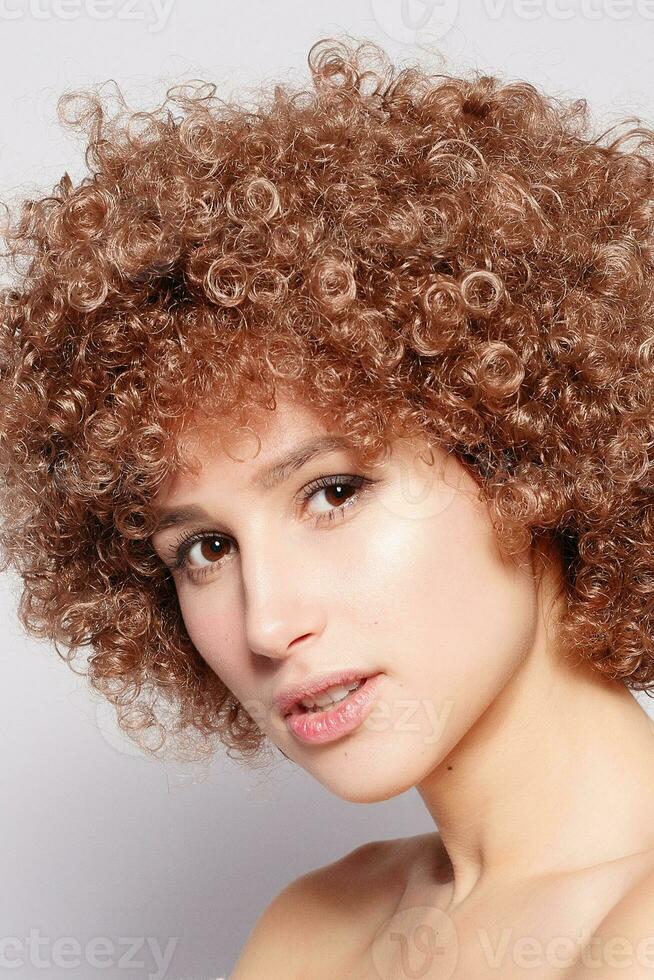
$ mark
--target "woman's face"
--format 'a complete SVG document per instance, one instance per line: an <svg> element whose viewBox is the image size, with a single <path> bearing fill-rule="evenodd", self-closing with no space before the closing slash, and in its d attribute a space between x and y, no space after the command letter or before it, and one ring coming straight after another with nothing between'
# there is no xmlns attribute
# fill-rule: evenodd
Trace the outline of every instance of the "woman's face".
<svg viewBox="0 0 654 980"><path fill-rule="evenodd" d="M178 475L157 497L154 504L165 509L194 505L206 516L158 531L152 539L157 552L170 566L182 536L205 532L189 547L188 567L173 570L179 604L189 636L200 653L276 745L335 794L354 803L388 799L417 784L442 761L497 696L530 649L537 623L536 591L530 551L513 560L501 557L485 505L477 499L477 485L455 457L440 452L431 467L417 455L425 447L404 439L394 442L389 460L363 472L349 450L335 446L288 473L285 481L269 488L255 481L270 464L308 440L339 434L336 427L326 428L308 408L279 396L276 411L258 417L253 431L228 432L217 427L197 430L192 445L203 461L200 476ZM318 675L351 667L367 675L381 672L371 712L356 730L321 745L299 741L273 705L275 696ZM341 491L310 485L324 476L341 478Z"/></svg>

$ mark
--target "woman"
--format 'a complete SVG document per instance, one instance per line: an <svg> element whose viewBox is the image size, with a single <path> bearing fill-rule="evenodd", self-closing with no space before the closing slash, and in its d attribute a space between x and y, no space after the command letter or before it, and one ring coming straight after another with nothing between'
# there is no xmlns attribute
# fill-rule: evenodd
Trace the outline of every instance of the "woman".
<svg viewBox="0 0 654 980"><path fill-rule="evenodd" d="M653 131L636 129L604 145L589 133L585 102L559 103L526 84L431 75L420 67L395 70L376 47L324 40L309 52L312 91L276 87L256 112L218 102L214 86L171 89L162 108L112 119L94 94L64 96L71 122L88 129L90 175L75 188L66 173L51 196L28 202L6 234L10 254L30 261L3 295L1 353L2 551L25 580L20 617L25 629L77 650L89 644L88 680L115 704L121 726L148 751L211 752L221 742L235 758L251 762L275 747L344 800L374 803L416 786L438 828L431 834L371 843L289 884L260 916L232 977L642 977L654 970L654 757L651 721L630 692L653 686L654 566L651 463L654 443Z"/></svg>

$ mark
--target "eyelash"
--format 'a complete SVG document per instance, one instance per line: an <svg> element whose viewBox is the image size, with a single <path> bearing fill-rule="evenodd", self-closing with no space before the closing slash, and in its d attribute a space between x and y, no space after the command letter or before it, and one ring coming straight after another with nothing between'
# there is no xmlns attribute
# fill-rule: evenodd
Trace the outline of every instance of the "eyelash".
<svg viewBox="0 0 654 980"><path fill-rule="evenodd" d="M307 502L321 490L335 486L347 486L359 491L349 498L340 506L318 515L314 519L314 525L318 526L341 518L350 507L359 502L362 496L378 481L355 475L340 475L336 476L323 476L311 482L301 491L302 503ZM189 564L188 557L190 550L195 543L207 539L227 539L227 536L203 528L188 535L183 535L171 545L170 556L174 559L169 567L175 570L181 570L192 581L202 580L216 567L220 567L221 561L200 568L195 568Z"/></svg>

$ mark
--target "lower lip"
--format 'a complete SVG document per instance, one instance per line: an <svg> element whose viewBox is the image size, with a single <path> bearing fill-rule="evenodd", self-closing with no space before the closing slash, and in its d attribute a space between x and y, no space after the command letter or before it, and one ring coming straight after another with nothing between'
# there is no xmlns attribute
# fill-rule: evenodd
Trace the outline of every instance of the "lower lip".
<svg viewBox="0 0 654 980"><path fill-rule="evenodd" d="M383 675L381 673L368 678L361 687L333 706L322 711L295 712L286 716L285 720L288 728L300 741L316 744L330 742L344 736L359 727L372 709L372 701Z"/></svg>

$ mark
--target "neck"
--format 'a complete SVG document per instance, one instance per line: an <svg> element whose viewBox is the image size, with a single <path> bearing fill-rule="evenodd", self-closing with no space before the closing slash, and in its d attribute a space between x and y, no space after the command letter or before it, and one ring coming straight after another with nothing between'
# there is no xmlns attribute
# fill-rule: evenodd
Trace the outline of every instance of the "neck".
<svg viewBox="0 0 654 980"><path fill-rule="evenodd" d="M623 683L604 679L590 664L573 664L554 649L543 628L528 655L502 691L458 744L417 788L437 826L449 859L454 882L453 906L484 885L514 882L528 877L563 874L654 848L654 724Z"/></svg>

